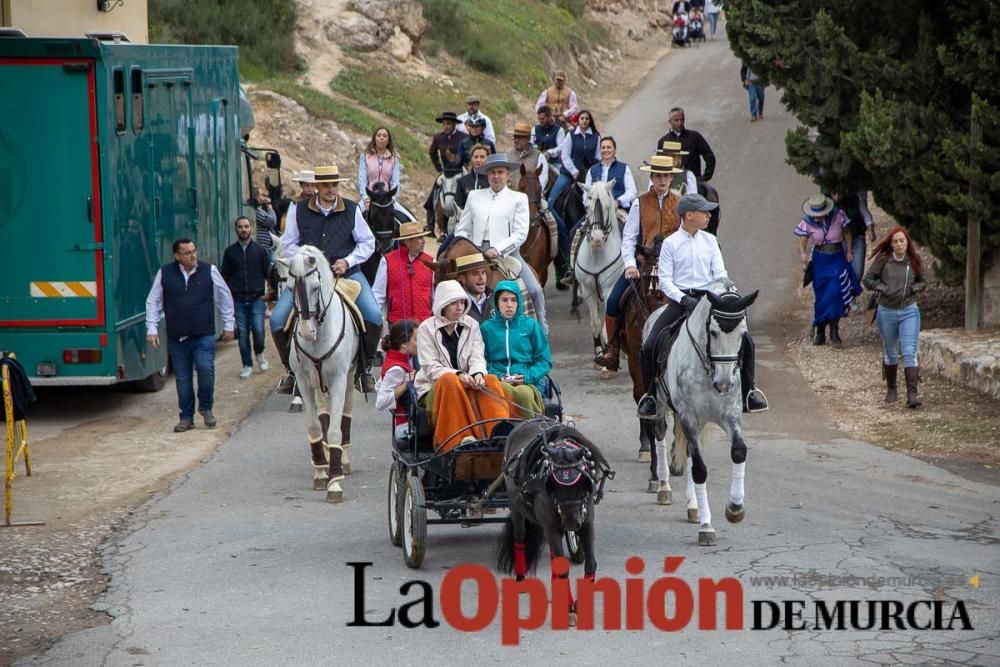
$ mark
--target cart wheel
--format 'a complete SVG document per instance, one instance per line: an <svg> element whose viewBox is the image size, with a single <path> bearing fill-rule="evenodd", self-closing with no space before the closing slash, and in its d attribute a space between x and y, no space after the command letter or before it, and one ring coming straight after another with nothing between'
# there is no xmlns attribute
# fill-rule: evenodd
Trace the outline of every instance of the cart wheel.
<svg viewBox="0 0 1000 667"><path fill-rule="evenodd" d="M565 540L567 549L568 557L571 562L575 564L582 564L585 559L585 553L581 543L576 533L572 531L568 531L565 536Z"/></svg>
<svg viewBox="0 0 1000 667"><path fill-rule="evenodd" d="M411 475L407 477L405 496L403 500L403 536L403 547L405 562L409 568L419 568L422 563L426 549L427 520L423 487L421 481L418 477Z"/></svg>
<svg viewBox="0 0 1000 667"><path fill-rule="evenodd" d="M402 532L401 509L403 497L400 492L402 484L400 478L397 464L393 462L389 474L387 498L388 524L390 542L395 546L401 546L402 542Z"/></svg>

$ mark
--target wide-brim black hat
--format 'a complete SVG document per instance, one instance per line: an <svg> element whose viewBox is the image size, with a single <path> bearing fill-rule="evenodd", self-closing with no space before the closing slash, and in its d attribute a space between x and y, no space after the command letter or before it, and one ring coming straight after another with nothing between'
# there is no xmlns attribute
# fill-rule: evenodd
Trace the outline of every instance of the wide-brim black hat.
<svg viewBox="0 0 1000 667"><path fill-rule="evenodd" d="M453 112L449 111L445 111L439 116L435 119L438 123L449 120L458 123L459 121L457 114Z"/></svg>

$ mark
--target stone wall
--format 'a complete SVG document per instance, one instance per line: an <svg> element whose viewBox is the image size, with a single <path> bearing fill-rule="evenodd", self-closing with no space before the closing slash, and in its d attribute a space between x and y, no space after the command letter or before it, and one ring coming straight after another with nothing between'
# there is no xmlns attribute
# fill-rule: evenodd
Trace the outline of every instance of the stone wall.
<svg viewBox="0 0 1000 667"><path fill-rule="evenodd" d="M938 329L920 331L919 359L921 367L926 371L941 375L953 381L972 388L1000 401L1000 328L970 334L961 329Z"/></svg>

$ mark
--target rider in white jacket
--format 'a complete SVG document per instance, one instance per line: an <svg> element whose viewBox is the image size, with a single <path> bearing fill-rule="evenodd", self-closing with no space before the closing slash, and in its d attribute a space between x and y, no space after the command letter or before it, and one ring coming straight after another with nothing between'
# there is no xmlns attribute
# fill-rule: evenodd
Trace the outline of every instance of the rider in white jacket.
<svg viewBox="0 0 1000 667"><path fill-rule="evenodd" d="M487 258L514 257L520 262L522 268L520 276L524 282L534 306L536 314L544 329L548 331L542 288L534 274L520 256L520 246L527 238L530 223L529 206L527 195L508 189L507 184L510 169L520 164L508 162L504 154L496 154L488 157L487 162L477 169L477 173L486 174L490 183L490 188L470 192L454 235L465 238L481 249Z"/></svg>

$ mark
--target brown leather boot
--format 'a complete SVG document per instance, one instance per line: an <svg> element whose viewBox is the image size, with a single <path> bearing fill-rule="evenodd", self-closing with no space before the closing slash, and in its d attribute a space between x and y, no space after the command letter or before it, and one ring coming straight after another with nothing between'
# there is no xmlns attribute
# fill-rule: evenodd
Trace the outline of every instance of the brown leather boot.
<svg viewBox="0 0 1000 667"><path fill-rule="evenodd" d="M595 363L601 366L607 370L617 372L620 367L620 345L618 337L616 333L618 318L606 315L605 322L606 335L608 342L607 351L602 355L598 355L595 359Z"/></svg>
<svg viewBox="0 0 1000 667"><path fill-rule="evenodd" d="M922 404L918 396L919 372L919 367L904 368L904 372L907 391L907 395L906 399L908 408L916 408Z"/></svg>
<svg viewBox="0 0 1000 667"><path fill-rule="evenodd" d="M884 401L886 403L895 403L898 399L897 384L898 368L898 364L890 365L883 363L883 376L886 382L887 390Z"/></svg>

